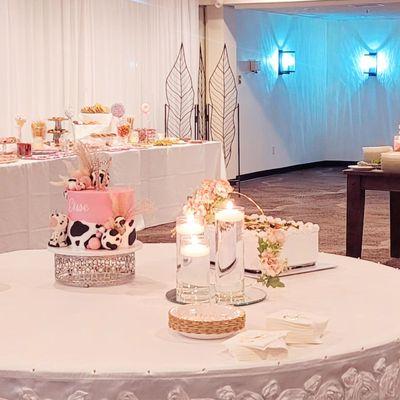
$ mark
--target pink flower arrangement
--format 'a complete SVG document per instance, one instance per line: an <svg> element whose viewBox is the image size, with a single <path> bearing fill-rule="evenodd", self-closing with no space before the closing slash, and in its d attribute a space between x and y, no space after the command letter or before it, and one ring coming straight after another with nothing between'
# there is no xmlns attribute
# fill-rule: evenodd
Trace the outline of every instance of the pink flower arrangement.
<svg viewBox="0 0 400 400"><path fill-rule="evenodd" d="M216 209L224 206L230 195L234 190L227 180L203 180L199 188L189 197L183 210L185 214L190 213L201 216L205 219L206 223L213 223Z"/></svg>
<svg viewBox="0 0 400 400"><path fill-rule="evenodd" d="M287 269L287 264L286 260L282 260L280 256L285 239L285 232L281 229L268 228L266 230L258 232L258 249L260 265L262 273L258 281L268 287L284 287L284 284L280 281L279 276L281 273Z"/></svg>

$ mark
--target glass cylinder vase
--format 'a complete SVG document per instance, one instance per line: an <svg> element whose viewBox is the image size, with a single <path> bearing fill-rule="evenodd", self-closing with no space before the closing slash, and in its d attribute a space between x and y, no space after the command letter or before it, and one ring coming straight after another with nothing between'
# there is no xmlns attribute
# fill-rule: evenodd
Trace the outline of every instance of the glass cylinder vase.
<svg viewBox="0 0 400 400"><path fill-rule="evenodd" d="M125 118L122 118L118 121L117 126L117 134L121 143L126 144L128 143L129 138L131 134L131 125L129 121Z"/></svg>
<svg viewBox="0 0 400 400"><path fill-rule="evenodd" d="M217 210L215 215L216 225L216 245L215 286L215 301L233 304L243 301L244 295L244 244L243 240L244 218L244 211L243 207L238 207L228 204L227 208Z"/></svg>
<svg viewBox="0 0 400 400"><path fill-rule="evenodd" d="M175 229L176 237L176 243L177 265L179 266L180 245L182 237L187 236L203 234L205 229L204 227L203 220L201 217L190 214L179 216L176 220L176 225Z"/></svg>
<svg viewBox="0 0 400 400"><path fill-rule="evenodd" d="M210 267L209 263L210 251L208 243L203 234L201 234L199 235L183 236L180 240L179 253L177 261L176 290L176 298L178 302L188 304L203 302L208 302L210 299Z"/></svg>

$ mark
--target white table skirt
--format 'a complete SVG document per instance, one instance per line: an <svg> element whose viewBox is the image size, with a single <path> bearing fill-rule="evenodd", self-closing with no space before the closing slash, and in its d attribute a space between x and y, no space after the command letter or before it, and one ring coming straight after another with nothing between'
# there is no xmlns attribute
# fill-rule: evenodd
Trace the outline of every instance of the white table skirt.
<svg viewBox="0 0 400 400"><path fill-rule="evenodd" d="M167 326L167 311L172 305L165 300L165 292L174 286L175 271L174 244L146 245L137 255L137 276L132 284L110 288L69 288L54 283L52 255L43 250L13 252L0 255L0 398L10 400L66 399L173 400L211 399L218 400L371 400L400 398L400 325L398 321L400 298L400 272L381 265L334 255L320 254L320 261L338 264L336 269L284 278L286 288L268 291L269 301L245 308L247 315L247 329L263 328L266 314L286 307L323 314L331 319L322 345L290 348L288 358L280 362L237 363L225 352L220 340L201 341L185 338L170 331ZM253 279L246 284L255 284Z"/></svg>
<svg viewBox="0 0 400 400"><path fill-rule="evenodd" d="M161 147L112 153L111 182L113 186L129 186L134 188L138 202L142 200L149 201L152 206L151 212L144 215L144 223L146 227L172 222L180 212L185 199L199 184L204 179L227 178L221 150L221 144L215 141L203 144L183 145L167 147ZM50 181L59 181L59 175L67 175L65 163L60 159L48 161L20 161L16 164L0 165L0 252L24 249L38 249L46 246L50 233L48 227L49 215L54 210L65 211L66 205L62 188L50 185Z"/></svg>

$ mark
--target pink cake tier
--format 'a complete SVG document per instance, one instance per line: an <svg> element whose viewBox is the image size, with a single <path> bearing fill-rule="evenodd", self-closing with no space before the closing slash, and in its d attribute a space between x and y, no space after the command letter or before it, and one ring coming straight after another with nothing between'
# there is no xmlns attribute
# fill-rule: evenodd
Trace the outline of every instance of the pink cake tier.
<svg viewBox="0 0 400 400"><path fill-rule="evenodd" d="M132 207L134 206L134 193L132 189L128 188L112 188L104 191L89 190L77 191L68 191L67 195L68 207L68 217L70 221L85 221L99 224L103 224L111 218L113 218L112 204L111 195L118 197L120 195L129 196Z"/></svg>
<svg viewBox="0 0 400 400"><path fill-rule="evenodd" d="M132 210L134 207L134 191L130 188L110 188L103 191L90 190L72 191L67 191L67 206L69 222L68 229L68 236L73 247L86 248L88 241L91 237L95 236L99 228L120 215L114 215L112 198L117 199L119 195L124 198L124 204L128 204ZM119 248L124 247L130 247L132 240L122 238L122 242L117 243ZM128 229L134 230L134 226L130 225ZM125 222L133 224L133 220Z"/></svg>

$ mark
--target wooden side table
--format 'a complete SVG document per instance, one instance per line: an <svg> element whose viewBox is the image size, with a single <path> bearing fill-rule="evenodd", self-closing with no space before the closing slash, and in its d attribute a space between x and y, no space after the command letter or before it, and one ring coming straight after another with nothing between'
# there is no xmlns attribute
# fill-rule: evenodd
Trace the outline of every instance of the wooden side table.
<svg viewBox="0 0 400 400"><path fill-rule="evenodd" d="M346 233L346 255L357 258L361 257L362 251L363 228L364 224L365 196L365 191L369 190L390 191L390 239L391 257L396 258L400 258L400 174L385 173L380 170L364 171L359 171L347 169L343 171L347 176L347 210Z"/></svg>

